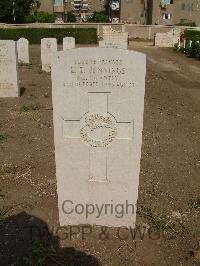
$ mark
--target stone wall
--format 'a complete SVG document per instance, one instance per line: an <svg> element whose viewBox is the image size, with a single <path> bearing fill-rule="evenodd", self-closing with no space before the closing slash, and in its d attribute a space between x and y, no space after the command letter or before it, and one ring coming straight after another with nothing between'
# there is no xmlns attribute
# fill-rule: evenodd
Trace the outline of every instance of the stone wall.
<svg viewBox="0 0 200 266"><path fill-rule="evenodd" d="M149 25L126 24L120 23L115 24L103 23L67 23L57 24L55 23L51 24L45 23L23 24L16 25L12 24L8 24L0 23L0 28L96 28L99 38L103 38L103 26L111 26L113 30L119 31L123 31L128 32L129 36L129 39L133 39L137 38L141 39L154 40L154 37L156 33L166 33L173 29L180 29L183 31L188 28L192 28L193 27L173 26Z"/></svg>

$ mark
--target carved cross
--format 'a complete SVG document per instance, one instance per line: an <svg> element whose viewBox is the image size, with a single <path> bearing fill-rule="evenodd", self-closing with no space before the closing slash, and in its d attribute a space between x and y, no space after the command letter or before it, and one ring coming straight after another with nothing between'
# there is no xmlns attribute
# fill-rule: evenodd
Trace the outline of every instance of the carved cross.
<svg viewBox="0 0 200 266"><path fill-rule="evenodd" d="M108 112L108 101L109 93L99 92L97 93L88 93L88 112L79 120L64 120L63 127L63 134L64 138L77 138L82 140L89 148L89 163L90 167L89 176L89 181L104 182L108 182L107 171L107 150L112 143L117 139L124 140L122 139L131 140L133 137L134 128L133 121L127 122L117 122L113 115Z"/></svg>

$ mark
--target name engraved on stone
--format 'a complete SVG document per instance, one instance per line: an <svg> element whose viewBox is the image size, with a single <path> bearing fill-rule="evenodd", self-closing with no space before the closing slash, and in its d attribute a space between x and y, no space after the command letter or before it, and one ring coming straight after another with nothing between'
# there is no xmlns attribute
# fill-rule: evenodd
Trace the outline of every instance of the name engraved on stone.
<svg viewBox="0 0 200 266"><path fill-rule="evenodd" d="M97 87L118 87L122 88L127 87L134 87L134 82L128 81L124 82L123 77L127 73L127 69L123 65L123 60L119 60L115 59L116 60L83 60L85 61L75 60L70 69L70 73L66 71L66 75L71 74L73 81L65 82L62 84L66 87L81 87L81 88L90 86Z"/></svg>

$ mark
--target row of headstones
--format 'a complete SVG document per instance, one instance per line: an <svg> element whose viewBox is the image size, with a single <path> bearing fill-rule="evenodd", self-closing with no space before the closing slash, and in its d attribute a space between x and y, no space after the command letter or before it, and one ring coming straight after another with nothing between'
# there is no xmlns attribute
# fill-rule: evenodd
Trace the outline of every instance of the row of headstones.
<svg viewBox="0 0 200 266"><path fill-rule="evenodd" d="M41 41L41 54L42 70L48 72L52 71L51 70L51 59L54 54L58 51L57 46L57 39L55 38L43 38ZM126 41L115 39L108 39L100 41L99 42L99 47L102 48L110 48L123 49L127 49L128 45ZM28 49L29 51L28 44L28 40L27 40L23 38L17 42L19 49L18 47L19 53L18 51L19 62L26 63L30 62L29 61L29 54ZM71 37L65 37L63 40L63 51L76 48L75 47L75 38Z"/></svg>
<svg viewBox="0 0 200 266"><path fill-rule="evenodd" d="M55 38L45 38L41 40L41 54L42 70L48 72L52 71L51 70L51 61L52 57L57 51L57 39ZM111 48L122 49L126 49L128 48L127 44L128 43L121 40L113 39L109 39L105 40L99 41L99 47L102 48ZM64 38L63 41L63 48L64 52L65 50L74 49L75 47L75 39L71 37L68 38Z"/></svg>
<svg viewBox="0 0 200 266"><path fill-rule="evenodd" d="M43 38L41 41L41 54L42 70L48 72L50 72L51 59L51 55L57 52L57 39L55 38ZM28 40L24 38L20 38L17 42L18 63L22 63L29 64L29 44ZM104 48L110 48L127 49L128 45L127 41L119 40L115 38L110 38L112 39L107 39L100 41L99 42L99 47ZM65 50L74 49L75 47L75 38L71 37L66 37L64 38L63 39L63 48L64 52Z"/></svg>
<svg viewBox="0 0 200 266"><path fill-rule="evenodd" d="M178 45L178 47L189 48L193 47L192 46L192 40L187 40L180 36L184 36L181 29L172 29L172 30L166 33L156 33L154 40L154 42L155 46L162 47L173 47L176 45ZM198 44L200 43L199 41L198 41L195 42Z"/></svg>
<svg viewBox="0 0 200 266"><path fill-rule="evenodd" d="M57 39L55 38L45 38L41 40L41 52L42 70L48 72L52 71L51 70L51 61L52 55L56 53L57 51ZM101 41L99 41L99 47L102 48L109 48L124 49L128 49L128 33L122 32L122 33L114 31L111 29L113 34L103 36L104 39ZM75 39L72 37L67 37L63 39L63 50L67 50L76 48L75 47ZM121 33L124 37L123 38L119 38L119 37ZM106 33L107 32L109 31L106 29ZM107 27L106 27L105 28L109 28Z"/></svg>
<svg viewBox="0 0 200 266"><path fill-rule="evenodd" d="M18 62L24 64L29 64L30 60L29 55L29 41L24 38L20 38L17 42L10 40L0 40L0 69L1 67L0 76L0 97L17 97L20 95L18 77ZM51 50L55 47L57 52L57 39L42 39L41 41L42 69L45 71L49 71L50 67L51 55ZM63 49L66 50L70 49L75 48L75 39L71 37L67 37L63 39Z"/></svg>
<svg viewBox="0 0 200 266"><path fill-rule="evenodd" d="M29 64L29 42L26 38L21 38L16 42L12 41L0 40L0 57L2 69L0 76L0 86L1 90L0 93L0 97L15 97L19 96L18 75L18 66L17 62L25 64ZM57 38L43 38L41 41L41 54L42 70L47 72L51 72L51 61L52 57L57 51ZM99 48L108 48L127 49L128 47L126 41L115 39L108 39L99 41ZM63 50L75 49L75 38L71 37L67 37L63 39ZM10 82L6 82L6 80L10 80ZM9 74L13 72L12 76Z"/></svg>
<svg viewBox="0 0 200 266"><path fill-rule="evenodd" d="M18 61L21 63L29 64L29 42L28 40L24 38L20 38L17 42L17 45ZM56 48L57 50L57 40L53 38L45 38L41 40L42 51L44 51L47 49L51 48L51 46ZM63 39L63 50L66 50L75 48L75 38L71 37L66 37L64 38Z"/></svg>
<svg viewBox="0 0 200 266"><path fill-rule="evenodd" d="M136 219L136 208L138 193L143 120L146 64L146 55L137 52L120 49L92 48L81 48L64 51L56 52L51 60L53 107L54 135L57 181L59 215L60 225L94 224L106 226L134 226ZM5 96L13 96L18 93L17 85L18 81L17 75L16 45L15 41L0 41L0 95L3 91ZM46 47L44 44L51 47L51 42L42 39L42 49ZM104 209L105 205L111 205L110 214ZM75 206L88 209L80 212ZM96 206L103 211L99 215ZM122 215L118 219L120 209ZM71 212L71 208L77 210Z"/></svg>
<svg viewBox="0 0 200 266"><path fill-rule="evenodd" d="M57 44L57 39L55 38L43 38L41 41L41 54L42 70L46 72L50 72L51 70L51 60L53 55L58 51ZM71 37L66 37L64 38L63 39L63 51L64 51L76 48L75 47L75 38Z"/></svg>
<svg viewBox="0 0 200 266"><path fill-rule="evenodd" d="M188 40L184 39L183 42L183 48L187 48L185 47L191 48L192 46L192 42L193 44L192 40ZM180 48L182 46L181 42L179 42L178 45ZM196 41L197 45L198 43L199 45L200 41Z"/></svg>
<svg viewBox="0 0 200 266"><path fill-rule="evenodd" d="M29 64L29 42L28 40L24 38L20 38L17 42L17 48L18 62L21 63L25 64ZM75 48L75 38L71 37L65 37L63 40L63 50L66 50ZM42 47L42 51L46 50L47 49L51 47L49 46L53 46L57 47L57 43L56 39L42 39L41 42Z"/></svg>

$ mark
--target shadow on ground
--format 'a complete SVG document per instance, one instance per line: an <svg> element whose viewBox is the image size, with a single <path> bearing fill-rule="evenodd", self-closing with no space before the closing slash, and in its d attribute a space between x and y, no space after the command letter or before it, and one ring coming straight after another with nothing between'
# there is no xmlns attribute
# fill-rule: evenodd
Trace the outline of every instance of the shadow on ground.
<svg viewBox="0 0 200 266"><path fill-rule="evenodd" d="M56 265L79 266L99 266L100 264L96 258L83 252L77 250L72 247L65 248L61 248L59 244L58 238L52 235L49 231L46 223L43 221L33 216L31 216L24 212L21 212L20 214L4 219L0 220L0 233L1 237L0 244L0 257L1 265L7 266L8 265L16 265L25 266L23 265L39 266L46 265L51 266Z"/></svg>

